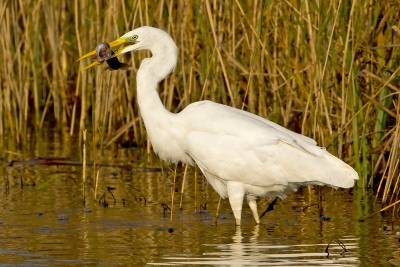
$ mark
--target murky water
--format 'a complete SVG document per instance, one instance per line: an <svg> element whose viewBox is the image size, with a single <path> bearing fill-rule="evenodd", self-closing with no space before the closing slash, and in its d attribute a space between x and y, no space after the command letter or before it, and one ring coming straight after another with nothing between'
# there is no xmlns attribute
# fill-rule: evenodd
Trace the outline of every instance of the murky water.
<svg viewBox="0 0 400 267"><path fill-rule="evenodd" d="M149 167L160 167L157 157L153 156L148 165L148 156L142 151L112 148L104 151L103 162L110 164L128 164L134 166L130 170L114 167L101 167L95 201L94 196L95 174L92 167L87 170L85 206L83 200L82 166L71 166L15 165L9 168L6 164L10 159L27 158L26 154L14 155L6 154L0 180L0 266L142 266L146 265L271 266L387 266L400 265L399 235L400 229L397 216L392 224L390 215L384 218L380 215L359 223L359 218L378 209L373 197L358 191L322 189L320 195L316 189L305 188L284 200L278 200L274 210L266 214L261 225L256 226L248 207L244 206L242 226L236 229L227 199L222 201L217 226L214 222L219 198L200 173L195 173L194 168L189 168L183 194L181 194L183 169L177 173L175 191L173 186L174 174L169 171L161 172ZM40 145L46 148L44 152L33 151L32 155L64 156L63 151L79 150L79 146L74 147L69 140L64 146L58 141L56 146L42 141ZM267 207L270 200L259 200L260 212ZM173 208L172 224L169 210L164 210L162 202ZM330 220L320 220L320 207L324 215ZM71 160L81 161L80 156L72 156ZM201 206L206 205L207 212L202 210ZM174 192L174 204L170 203ZM182 211L179 205L182 196ZM319 205L319 194L323 199Z"/></svg>

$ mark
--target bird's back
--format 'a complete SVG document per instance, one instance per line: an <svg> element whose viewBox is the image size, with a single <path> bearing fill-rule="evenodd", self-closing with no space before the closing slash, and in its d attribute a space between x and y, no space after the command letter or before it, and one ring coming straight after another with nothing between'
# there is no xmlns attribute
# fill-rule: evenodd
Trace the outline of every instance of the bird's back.
<svg viewBox="0 0 400 267"><path fill-rule="evenodd" d="M208 101L202 101L191 104L179 114L179 120L185 121L186 128L185 149L201 168L224 181L236 181L255 186L268 187L275 185L304 184L324 184L336 187L352 187L358 176L354 169L322 148L318 147L313 139L298 134L261 117L244 111Z"/></svg>

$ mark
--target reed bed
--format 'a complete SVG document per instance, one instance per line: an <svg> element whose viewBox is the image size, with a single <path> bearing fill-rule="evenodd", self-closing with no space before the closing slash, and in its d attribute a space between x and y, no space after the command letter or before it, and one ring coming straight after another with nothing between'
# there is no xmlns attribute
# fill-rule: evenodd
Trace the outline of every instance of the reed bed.
<svg viewBox="0 0 400 267"><path fill-rule="evenodd" d="M174 73L160 84L159 91L162 101L171 112L178 112L191 102L207 99L250 111L310 137L353 166L361 176L356 185L363 188L372 187L387 201L393 202L399 192L399 79L400 3L396 1L363 1L359 0L305 1L192 0L188 1L111 1L81 0L67 1L0 1L0 43L2 47L0 75L0 137L13 139L22 145L32 133L41 131L45 122L49 121L58 127L68 127L70 135L81 135L83 129L90 128L95 142L107 145L131 138L140 146L148 146L146 134L135 100L135 73L142 59L149 56L149 52L139 52L119 58L132 66L130 71L104 71L102 66L82 73L78 70L91 62L76 63L79 56L93 50L98 42L113 40L129 30L144 25L159 27L169 32L179 47L179 61ZM3 149L7 149L7 142L2 141Z"/></svg>

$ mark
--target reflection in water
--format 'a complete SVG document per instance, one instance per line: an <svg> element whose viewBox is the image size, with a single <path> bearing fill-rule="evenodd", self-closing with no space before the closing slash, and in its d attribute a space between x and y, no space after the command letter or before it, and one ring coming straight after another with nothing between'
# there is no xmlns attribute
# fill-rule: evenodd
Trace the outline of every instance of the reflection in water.
<svg viewBox="0 0 400 267"><path fill-rule="evenodd" d="M184 185L185 189L181 212L177 203L181 199L180 190L176 190L173 220L170 224L169 215L164 219L162 203L170 204L173 187L173 174L165 172L130 171L113 167L101 167L96 199L94 199L94 170L88 167L87 176L86 206L82 205L82 166L18 166L8 167L7 163L12 160L30 160L17 154L6 153L1 155L4 167L0 171L0 266L123 266L168 265L283 266L301 265L306 266L379 266L400 263L398 249L398 218L394 219L393 228L390 216L383 219L378 215L361 223L357 219L377 209L370 195L355 191L322 189L321 200L315 189L306 188L277 203L274 210L266 214L260 226L255 226L250 209L244 205L241 229L234 227L234 219L228 201L222 201L220 211L221 217L216 227L212 219L217 209L219 197L203 178L191 169ZM66 157L76 161L80 160L78 142L70 142L63 137L42 139L39 145L24 155ZM146 154L135 150L119 149L103 150L102 162L113 164L133 164L135 170L161 166L156 156L154 163L148 163ZM327 244L334 237L338 237L345 245L349 251L341 255L343 249L336 243L332 243L329 249L330 255L324 252ZM182 172L177 175L176 189L182 187ZM105 207L98 202L103 193L109 205ZM328 221L320 221L321 210L332 219ZM259 207L267 208L269 200L259 200ZM196 212L206 203L208 213ZM110 187L115 188L111 194L107 191ZM383 230L383 224L389 226ZM58 139L53 143L47 141Z"/></svg>
<svg viewBox="0 0 400 267"><path fill-rule="evenodd" d="M247 243L242 235L240 227L237 227L235 233L232 237L233 242L228 244L209 244L205 246L214 248L218 252L204 252L202 257L191 257L187 255L172 256L164 257L167 262L159 263L150 263L150 265L207 265L230 266L326 266L354 266L358 266L359 262L356 256L355 250L357 246L356 238L345 238L346 245L350 252L344 253L340 246L331 246L329 255L325 252L321 252L326 248L327 244L282 245L265 243L258 243L259 237L260 226L256 225Z"/></svg>

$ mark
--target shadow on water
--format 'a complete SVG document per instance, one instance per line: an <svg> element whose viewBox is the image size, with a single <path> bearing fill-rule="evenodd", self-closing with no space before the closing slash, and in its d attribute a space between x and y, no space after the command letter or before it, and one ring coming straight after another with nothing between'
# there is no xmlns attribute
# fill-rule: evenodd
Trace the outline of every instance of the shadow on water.
<svg viewBox="0 0 400 267"><path fill-rule="evenodd" d="M160 167L156 156L153 164L148 164L146 153L125 149L104 150L104 165L100 169L96 200L94 196L94 171L89 167L85 206L82 202L82 166L48 165L7 165L12 160L23 160L16 157L10 158L4 157L3 168L0 176L0 266L130 266L159 265L276 266L391 266L400 262L398 217L392 222L392 216L379 214L363 222L358 222L359 218L379 209L372 195L358 191L305 188L276 203L274 209L264 216L261 225L255 226L250 209L244 205L242 224L240 228L234 227L234 219L227 200L222 201L217 226L213 222L220 198L201 176L191 168L186 179L181 211L178 204L181 198L182 172L177 173L177 186L173 187L173 176L172 172L148 171L134 171L113 165L132 164L137 169L146 170ZM175 191L172 224L170 220L170 211L161 204L165 203L171 208L171 191ZM271 201L263 199L259 201L260 210L265 209ZM99 202L103 196L107 206ZM50 155L62 156L55 152Z"/></svg>

